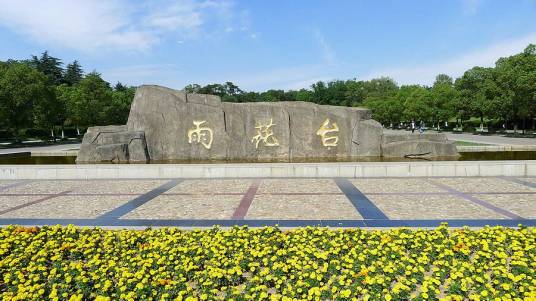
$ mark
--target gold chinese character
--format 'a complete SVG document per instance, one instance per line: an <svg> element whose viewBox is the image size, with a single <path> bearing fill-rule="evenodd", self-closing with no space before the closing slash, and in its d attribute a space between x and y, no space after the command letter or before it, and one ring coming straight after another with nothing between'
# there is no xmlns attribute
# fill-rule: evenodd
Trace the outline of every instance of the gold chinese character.
<svg viewBox="0 0 536 301"><path fill-rule="evenodd" d="M326 134L339 132L339 129L337 123L333 122L331 127L328 126L330 122L329 118L327 118L322 124L320 128L317 130L316 134L320 136L321 136L322 144L327 147L337 146L338 140L339 140L338 136L335 135L329 136Z"/></svg>
<svg viewBox="0 0 536 301"><path fill-rule="evenodd" d="M269 124L265 125L258 125L254 128L257 130L257 135L252 138L252 142L255 142L255 144L256 150L261 140L263 142L265 146L279 146L279 143L277 139L273 136L274 134L272 127L273 126L275 125L272 119L271 118Z"/></svg>
<svg viewBox="0 0 536 301"><path fill-rule="evenodd" d="M193 123L196 127L188 130L188 141L191 145L193 142L200 143L207 149L210 149L213 139L213 130L208 127L199 127L206 122L205 120L201 121L195 121L194 119Z"/></svg>

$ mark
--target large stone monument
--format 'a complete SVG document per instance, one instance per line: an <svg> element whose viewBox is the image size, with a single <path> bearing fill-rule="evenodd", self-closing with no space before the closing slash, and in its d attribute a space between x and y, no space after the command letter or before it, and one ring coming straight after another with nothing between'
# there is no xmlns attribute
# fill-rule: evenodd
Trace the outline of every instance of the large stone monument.
<svg viewBox="0 0 536 301"><path fill-rule="evenodd" d="M90 127L85 135L76 163L111 163L184 162L200 162L210 160L235 160L257 162L275 161L283 162L317 160L350 160L354 158L375 156L402 157L412 155L433 157L458 155L456 148L443 134L384 134L382 126L372 118L369 109L320 105L304 102L232 103L222 102L217 95L191 94L159 86L143 85L136 90L127 125Z"/></svg>

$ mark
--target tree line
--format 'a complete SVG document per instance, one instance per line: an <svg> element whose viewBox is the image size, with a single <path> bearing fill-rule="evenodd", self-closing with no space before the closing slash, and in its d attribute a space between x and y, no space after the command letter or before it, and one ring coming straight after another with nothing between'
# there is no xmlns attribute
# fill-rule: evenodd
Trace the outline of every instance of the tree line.
<svg viewBox="0 0 536 301"><path fill-rule="evenodd" d="M309 88L296 91L270 90L263 92L245 92L231 82L201 86L194 83L183 88L188 92L220 95L224 101L237 102L280 101L305 101L325 105L352 106L363 106L371 109L374 118L386 126L395 126L413 121L423 121L431 126L441 128L446 126L462 128L465 123L484 127L509 128L535 128L536 106L536 46L531 44L523 52L497 60L494 67L474 67L466 71L461 77L454 79L444 74L437 75L432 86L414 85L398 85L392 78L385 77L369 80L336 80L328 82L317 82Z"/></svg>
<svg viewBox="0 0 536 301"><path fill-rule="evenodd" d="M33 56L27 60L10 60L0 63L0 137L14 137L17 141L24 137L58 137L65 127L76 130L79 135L79 129L94 125L115 124L124 124L127 118L136 87L128 87L118 82L114 87L102 79L101 75L95 71L84 73L80 63L76 60L64 66L60 59L52 56L46 51L39 56Z"/></svg>
<svg viewBox="0 0 536 301"><path fill-rule="evenodd" d="M350 106L363 106L371 109L374 118L386 126L395 126L413 121L423 121L434 127L460 127L464 124L480 123L482 127L535 128L536 106L536 46L531 44L523 52L497 60L494 67L472 67L456 80L445 74L438 74L432 86L412 85L398 85L392 78L384 77L368 80L338 80L314 83L309 89L292 90L288 91L273 89L262 92L245 92L232 82L205 85L191 84L183 88L186 92L220 95L223 101L240 102L304 101L325 105ZM39 56L33 56L28 60L0 62L0 137L6 133L16 138L28 136L29 129L39 130L42 135L52 136L54 132L64 128L76 129L96 125L125 124L136 88L118 83L114 86L102 79L101 75L95 71L85 73L77 60L64 66L61 60L50 55L46 51Z"/></svg>

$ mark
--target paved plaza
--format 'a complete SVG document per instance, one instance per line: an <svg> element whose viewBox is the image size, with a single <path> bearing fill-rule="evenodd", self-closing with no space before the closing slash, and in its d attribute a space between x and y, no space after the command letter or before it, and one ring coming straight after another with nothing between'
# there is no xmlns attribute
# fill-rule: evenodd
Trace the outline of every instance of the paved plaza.
<svg viewBox="0 0 536 301"><path fill-rule="evenodd" d="M246 225L253 226L276 225L284 227L315 225L338 227L353 226L370 227L415 226L422 227L435 226L445 221L452 226L476 226L493 225L516 226L520 224L536 226L536 178L498 177L430 177L426 178L360 178L356 179L338 178L303 179L289 178L213 179L159 179L71 180L0 180L0 224L22 224L26 225L69 224L92 226L178 226L193 227Z"/></svg>

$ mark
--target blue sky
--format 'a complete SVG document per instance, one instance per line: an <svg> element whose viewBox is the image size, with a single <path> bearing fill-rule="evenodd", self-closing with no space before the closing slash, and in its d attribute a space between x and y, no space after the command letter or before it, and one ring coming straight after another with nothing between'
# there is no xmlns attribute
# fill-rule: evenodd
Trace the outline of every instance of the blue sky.
<svg viewBox="0 0 536 301"><path fill-rule="evenodd" d="M401 84L431 84L438 72L458 76L473 66L492 66L498 57L519 53L530 43L536 43L536 0L501 1L497 0L345 1L267 1L209 0L147 1L121 0L87 1L56 0L24 1L0 0L0 61L10 58L23 59L46 50L67 62L78 59L86 71L98 70L111 83L119 81L130 85L157 84L179 89L190 83L208 84L232 81L244 89L258 91L271 88L286 89L305 88L317 80L350 79L368 79L380 76L390 76Z"/></svg>

